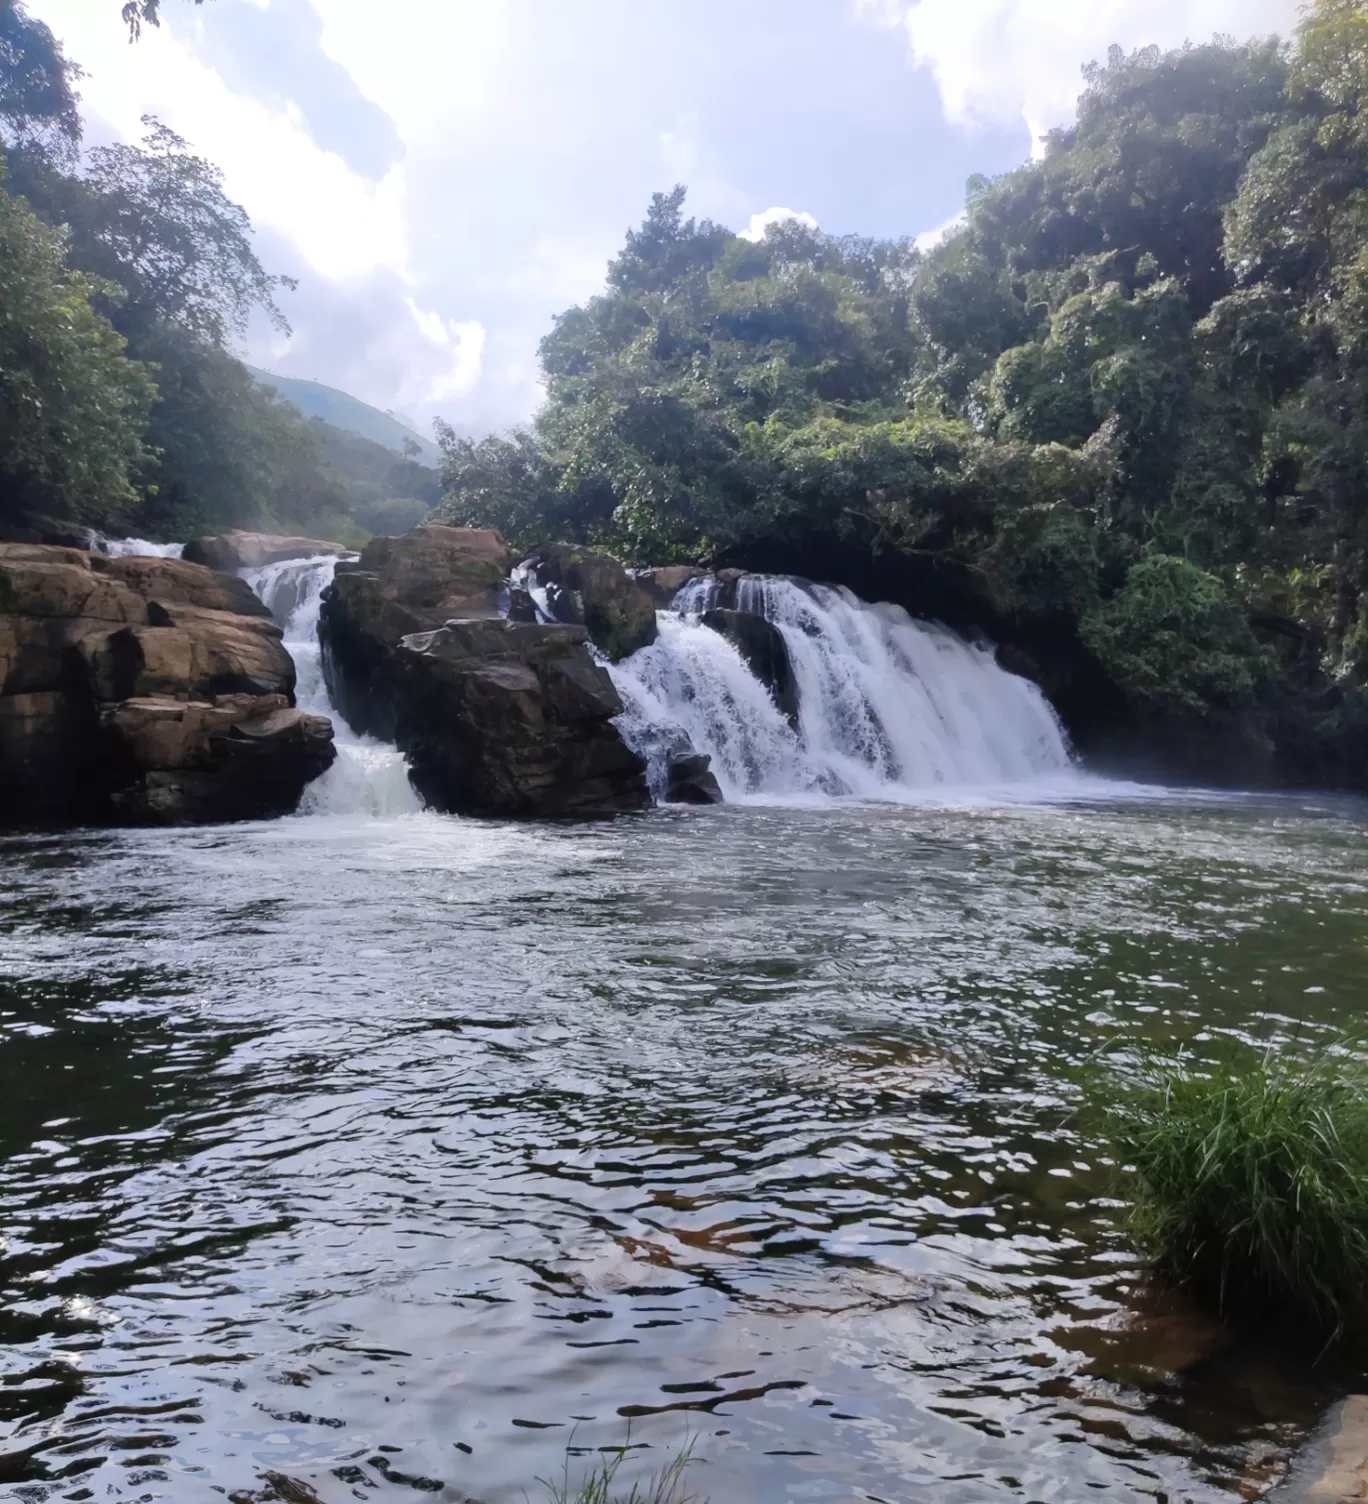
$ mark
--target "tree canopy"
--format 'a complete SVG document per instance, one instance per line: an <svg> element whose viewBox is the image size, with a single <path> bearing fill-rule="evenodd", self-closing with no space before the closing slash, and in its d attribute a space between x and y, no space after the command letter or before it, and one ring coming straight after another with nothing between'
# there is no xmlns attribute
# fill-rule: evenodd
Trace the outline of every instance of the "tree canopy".
<svg viewBox="0 0 1368 1504"><path fill-rule="evenodd" d="M1360 0L1315 0L1294 39L1120 52L1087 70L1074 124L1046 139L1042 157L998 179L970 181L963 225L928 253L779 223L757 242L685 217L683 188L659 196L610 268L603 294L561 315L540 348L548 401L527 432L474 444L446 436L445 517L500 526L524 543L562 534L646 564L672 558L746 564L772 557L776 538L818 565L834 546L905 562L930 557L959 569L999 630L1069 635L1119 691L1159 713L1278 721L1296 684L1335 704L1368 674L1368 173L1368 17Z"/></svg>

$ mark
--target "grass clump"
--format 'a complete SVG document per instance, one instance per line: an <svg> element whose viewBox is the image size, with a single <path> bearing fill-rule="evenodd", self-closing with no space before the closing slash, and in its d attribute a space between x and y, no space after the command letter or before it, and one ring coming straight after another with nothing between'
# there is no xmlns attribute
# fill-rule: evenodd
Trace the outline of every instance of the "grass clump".
<svg viewBox="0 0 1368 1504"><path fill-rule="evenodd" d="M564 1473L559 1480L539 1480L547 1488L551 1504L707 1504L697 1495L686 1491L686 1473L693 1459L693 1450L691 1442L661 1470L647 1479L635 1481L627 1492L620 1491L616 1481L618 1473L629 1456L629 1444L616 1449L600 1460L587 1476L576 1484L571 1482L569 1455L567 1451Z"/></svg>
<svg viewBox="0 0 1368 1504"><path fill-rule="evenodd" d="M1141 1084L1107 1112L1135 1237L1161 1270L1189 1285L1231 1317L1289 1316L1313 1323L1319 1340L1334 1339L1351 1327L1362 1330L1368 1305L1368 1073L1360 1063L1323 1056L1312 1061L1251 1053L1210 1066L1183 1061L1150 1065Z"/></svg>

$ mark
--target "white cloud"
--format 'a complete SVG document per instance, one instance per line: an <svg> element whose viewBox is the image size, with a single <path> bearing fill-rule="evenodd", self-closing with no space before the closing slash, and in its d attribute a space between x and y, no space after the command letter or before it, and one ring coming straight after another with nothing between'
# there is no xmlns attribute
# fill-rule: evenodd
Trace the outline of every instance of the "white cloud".
<svg viewBox="0 0 1368 1504"><path fill-rule="evenodd" d="M413 399L416 404L427 409L440 408L473 392L482 375L486 330L478 320L458 321L421 308L411 296L405 300L422 337L448 358L445 368L428 381L424 391Z"/></svg>
<svg viewBox="0 0 1368 1504"><path fill-rule="evenodd" d="M381 266L402 270L407 254L403 215L398 212L404 188L398 171L377 185L352 172L338 155L318 148L305 129L295 106L275 109L230 91L216 72L200 63L168 27L146 29L138 46L129 46L125 32L107 23L111 8L100 0L34 0L30 8L63 37L81 36L76 55L87 74L80 85L84 109L121 138L135 141L141 134L140 116L154 113L223 170L226 191L244 204L256 224L280 230L320 274L332 278L356 277Z"/></svg>
<svg viewBox="0 0 1368 1504"><path fill-rule="evenodd" d="M906 34L914 61L934 76L947 119L958 126L1009 126L1023 120L1035 143L1052 128L1069 122L1081 89L1080 68L1090 60L1102 60L1113 43L1128 50L1153 44L1168 47L1209 40L1216 34L1246 36L1290 32L1298 17L1298 0L910 0L855 0L857 12L879 24L896 27Z"/></svg>
<svg viewBox="0 0 1368 1504"><path fill-rule="evenodd" d="M813 230L817 230L819 226L817 221L810 213L777 206L752 214L746 228L739 232L740 238L758 242L763 239L766 232L770 226L789 221L795 221Z"/></svg>
<svg viewBox="0 0 1368 1504"><path fill-rule="evenodd" d="M965 211L960 211L938 225L915 236L914 243L917 249L926 252L937 246L953 232L965 223L967 218Z"/></svg>

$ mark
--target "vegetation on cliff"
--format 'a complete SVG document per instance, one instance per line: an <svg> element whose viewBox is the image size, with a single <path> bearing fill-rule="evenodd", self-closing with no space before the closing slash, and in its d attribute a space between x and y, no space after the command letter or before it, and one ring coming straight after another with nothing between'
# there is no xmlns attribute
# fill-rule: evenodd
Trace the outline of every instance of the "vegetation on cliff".
<svg viewBox="0 0 1368 1504"><path fill-rule="evenodd" d="M530 431L474 443L445 435L446 520L497 526L524 544L556 536L609 549L629 560L811 565L858 554L951 570L999 632L1069 643L1137 714L1178 724L1237 725L1250 741L1292 748L1308 769L1362 713L1356 687L1368 672L1368 385L1368 17L1360 0L1315 0L1294 39L1121 53L1088 70L1075 124L1048 137L1041 158L1000 179L971 181L963 224L926 255L907 243L829 237L795 222L775 224L759 242L684 216L684 189L660 195L609 270L605 293L562 315L540 349L549 400Z"/></svg>

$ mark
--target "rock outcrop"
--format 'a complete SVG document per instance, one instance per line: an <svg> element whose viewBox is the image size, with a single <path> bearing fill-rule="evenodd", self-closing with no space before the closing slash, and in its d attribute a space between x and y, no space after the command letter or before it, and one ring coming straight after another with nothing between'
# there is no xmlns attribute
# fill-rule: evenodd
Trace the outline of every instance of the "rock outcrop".
<svg viewBox="0 0 1368 1504"><path fill-rule="evenodd" d="M542 547L519 566L519 574L543 591L548 610L558 623L585 626L591 640L614 663L657 640L656 606L650 594L617 560L567 544L553 544Z"/></svg>
<svg viewBox="0 0 1368 1504"><path fill-rule="evenodd" d="M768 689L778 708L796 729L798 722L798 687L787 645L780 630L765 617L752 612L716 607L704 612L700 618L703 624L718 632L732 642L757 678Z"/></svg>
<svg viewBox="0 0 1368 1504"><path fill-rule="evenodd" d="M665 763L667 783L663 802L699 805L713 805L725 802L718 780L711 770L711 757L698 753L686 739L682 748L668 756Z"/></svg>
<svg viewBox="0 0 1368 1504"><path fill-rule="evenodd" d="M342 557L351 551L342 545L328 541L239 530L234 530L223 534L197 537L186 544L183 554L185 560L212 570L230 573L242 569L262 568L270 564L292 559L329 556Z"/></svg>
<svg viewBox="0 0 1368 1504"><path fill-rule="evenodd" d="M623 742L612 721L623 709L608 674L594 661L585 628L511 619L507 548L498 533L425 525L398 539L374 539L357 562L341 564L320 612L320 637L330 694L352 728L395 742L409 759L413 784L432 807L452 812L512 816L599 816L640 809L649 803L642 761Z"/></svg>
<svg viewBox="0 0 1368 1504"><path fill-rule="evenodd" d="M294 806L305 784L328 766L333 757L331 724L293 709L294 667L273 621L243 582L179 560L107 557L61 546L0 545L0 819L140 823L225 820L284 813Z"/></svg>
<svg viewBox="0 0 1368 1504"><path fill-rule="evenodd" d="M632 577L646 593L656 609L668 609L681 589L692 580L706 575L708 571L698 566L688 565L671 565L632 570Z"/></svg>
<svg viewBox="0 0 1368 1504"><path fill-rule="evenodd" d="M449 812L539 817L574 817L640 810L649 803L641 759L628 749L611 721L623 708L608 673L589 656L584 628L488 620L452 621L436 631L406 637L386 661L379 676L382 693L392 708L397 743L409 758L411 781L430 806Z"/></svg>

